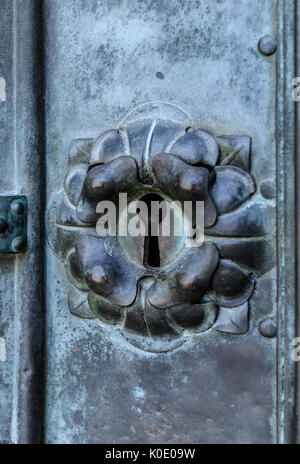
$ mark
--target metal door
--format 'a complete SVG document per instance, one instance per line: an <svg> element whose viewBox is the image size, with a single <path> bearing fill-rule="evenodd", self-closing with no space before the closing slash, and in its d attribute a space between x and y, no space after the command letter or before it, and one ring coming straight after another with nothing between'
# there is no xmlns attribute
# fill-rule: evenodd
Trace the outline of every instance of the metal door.
<svg viewBox="0 0 300 464"><path fill-rule="evenodd" d="M1 32L4 45L1 51L1 199L8 202L0 214L3 221L12 221L19 212L12 202L27 202L27 244L14 241L22 232L2 232L7 248L1 255L0 368L0 438L3 442L90 443L284 443L296 442L296 363L293 359L297 334L295 242L295 127L296 39L296 0L185 0L64 0L13 0L1 3ZM204 245L184 252L178 240L158 240L145 259L146 241L118 236L103 240L96 235L95 197L108 185L104 199L112 200L117 192L128 191L135 200L154 194L177 200L198 198L204 202ZM154 248L160 252L159 263L153 258Z"/></svg>

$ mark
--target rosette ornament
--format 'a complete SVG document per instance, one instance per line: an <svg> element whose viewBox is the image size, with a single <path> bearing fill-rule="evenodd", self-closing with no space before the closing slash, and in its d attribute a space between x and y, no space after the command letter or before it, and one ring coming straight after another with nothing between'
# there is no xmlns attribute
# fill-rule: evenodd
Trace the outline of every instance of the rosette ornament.
<svg viewBox="0 0 300 464"><path fill-rule="evenodd" d="M64 188L55 201L57 227L53 243L66 263L66 271L70 281L69 304L72 314L82 317L99 318L103 323L117 327L129 342L144 350L160 352L176 348L191 337L210 330L233 334L244 334L248 331L249 299L254 291L256 278L270 269L272 251L264 238L266 231L266 206L256 190L255 182L250 172L251 139L247 136L215 136L196 127L188 127L180 121L161 119L142 118L134 120L117 129L109 130L95 139L78 139L71 143L69 166ZM116 211L120 214L119 193L126 193L129 203L137 200L158 198L168 201L202 201L204 205L204 241L201 246L191 248L184 246L184 237L157 237L155 242L147 237L121 237L117 228L116 236L99 237L95 231L98 218L97 204L108 199L116 205ZM157 257L151 260L152 254Z"/></svg>

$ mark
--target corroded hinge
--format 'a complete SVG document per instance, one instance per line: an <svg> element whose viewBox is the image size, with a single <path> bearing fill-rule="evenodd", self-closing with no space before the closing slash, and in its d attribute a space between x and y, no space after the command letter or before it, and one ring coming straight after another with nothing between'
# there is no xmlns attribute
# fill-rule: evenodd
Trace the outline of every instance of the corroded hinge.
<svg viewBox="0 0 300 464"><path fill-rule="evenodd" d="M26 251L27 245L27 201L26 196L0 196L0 253L22 253Z"/></svg>

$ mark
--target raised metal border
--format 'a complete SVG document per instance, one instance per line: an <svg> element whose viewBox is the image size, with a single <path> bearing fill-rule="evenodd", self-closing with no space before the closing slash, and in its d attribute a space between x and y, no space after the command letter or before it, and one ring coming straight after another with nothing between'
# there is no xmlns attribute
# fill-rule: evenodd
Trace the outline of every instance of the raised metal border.
<svg viewBox="0 0 300 464"><path fill-rule="evenodd" d="M43 72L43 28L42 1L30 0L12 0L13 77L14 133L14 149L16 157L16 189L22 187L29 203L27 226L28 237L26 254L15 256L15 290L14 327L15 338L13 374L13 401L11 425L11 442L21 444L42 443L43 431L44 376L43 372L44 316L44 201L45 194L44 155L44 127Z"/></svg>
<svg viewBox="0 0 300 464"><path fill-rule="evenodd" d="M277 442L282 444L293 443L297 442L297 433L296 420L297 416L296 403L297 380L295 363L292 358L293 340L297 335L296 266L296 174L296 107L292 97L292 80L296 75L296 24L298 0L278 0L278 21L277 88L277 219L278 287L277 310L278 317L277 388L278 393L277 404L278 408L277 415Z"/></svg>

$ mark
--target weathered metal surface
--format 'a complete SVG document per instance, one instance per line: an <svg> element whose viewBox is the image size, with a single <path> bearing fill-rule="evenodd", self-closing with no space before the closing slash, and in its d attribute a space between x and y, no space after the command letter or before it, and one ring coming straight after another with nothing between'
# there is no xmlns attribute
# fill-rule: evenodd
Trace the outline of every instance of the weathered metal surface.
<svg viewBox="0 0 300 464"><path fill-rule="evenodd" d="M165 352L176 348L194 336L212 328L224 333L245 334L248 328L249 307L248 301L255 289L255 276L262 275L273 267L272 249L263 237L266 232L266 205L255 196L256 185L250 173L251 139L246 136L232 136L216 137L198 128L188 119L181 122L176 120L145 118L122 123L122 127L105 132L93 141L88 139L74 140L71 144L68 170L64 184L65 192L56 198L58 228L53 230L52 245L60 257L67 252L66 269L70 279L69 306L72 314L88 318L98 317L104 323L119 326L125 338L141 349L154 352ZM112 200L120 219L128 205L119 200L120 192L132 204L151 194L180 203L202 201L204 206L204 244L191 248L185 247L186 237L166 237L158 240L158 263L154 268L145 263L145 249L147 242L140 238L122 237L119 224L111 237L99 237L96 232L96 222L101 216L96 208L100 201Z"/></svg>
<svg viewBox="0 0 300 464"><path fill-rule="evenodd" d="M48 185L48 199L50 223L48 231L49 240L55 226L57 206L53 198L62 188L64 176L67 171L70 139L84 138L89 145L100 133L122 125L122 119L131 108L136 108L132 119L149 115L149 108L139 106L148 101L162 101L175 106L168 110L164 104L153 105L152 112L156 119L168 113L168 118L183 121L187 117L200 129L217 134L247 136L252 138L251 172L257 185L257 191L252 197L259 207L267 204L266 233L272 247L265 273L258 278L250 304L249 331L243 335L235 335L209 329L169 353L148 353L127 343L115 328L93 319L75 317L69 312L67 298L69 279L63 270L67 253L60 252L59 260L50 245L47 252L47 300L47 377L46 442L115 442L116 443L141 442L237 442L276 442L277 391L276 386L276 338L261 337L259 323L268 316L276 319L276 275L275 198L267 199L260 195L260 184L269 181L274 185L276 177L275 111L276 55L265 57L258 49L258 41L266 34L276 35L276 4L272 1L244 2L238 12L234 1L145 2L70 2L46 1L46 81ZM247 331L247 308L241 308L236 321ZM229 232L233 221L223 213L224 226ZM234 251L229 238L223 246L227 253ZM189 116L182 115L177 106L186 110ZM88 232L82 228L82 238ZM77 162L82 164L82 153ZM65 233L62 224L59 233Z"/></svg>
<svg viewBox="0 0 300 464"><path fill-rule="evenodd" d="M39 3L32 0L0 1L1 67L6 86L6 101L0 100L1 171L0 193L26 195L30 206L28 213L28 252L23 255L1 255L0 293L0 442L97 443L288 443L296 440L296 398L295 363L291 360L292 340L296 335L295 252L295 232L292 225L295 215L294 103L290 97L292 78L296 75L294 53L296 1L240 0L238 9L234 0L141 1L105 0L45 0ZM78 239L83 241L89 228L87 222L78 238L76 222L68 240L63 222L70 217L67 203L59 209L61 199L67 190L75 214L78 181L86 174L92 142L102 133L133 119L127 110L134 107L134 118L148 117L150 108L155 119L163 118L184 121L188 118L192 127L223 136L218 142L230 150L238 135L247 150L247 140L253 139L251 163L242 167L255 178L255 188L249 199L259 207L267 206L263 241L251 238L247 246L247 262L241 263L243 246L232 231L231 198L220 201L222 228L228 235L225 239L217 228L219 253L248 269L258 266L252 298L239 306L229 322L227 308L221 307L213 329L208 322L207 329L169 352L151 352L135 347L130 336L126 341L117 328L96 319L86 299L80 301L82 289L73 287L68 295L71 275L65 265L69 258L76 272L77 262L69 251ZM188 303L172 309L174 318L187 330L201 319L202 308L197 307L192 314ZM43 121L41 51L42 40L44 44L45 127ZM43 304L43 240L47 243L45 308ZM46 387L43 395L42 331L44 313L46 318L44 359ZM69 165L69 143L79 137L82 145L71 146L74 170L65 178ZM139 289L139 298L145 299L154 276L148 276ZM43 136L46 140L47 194L43 186ZM126 330L141 329L141 319L133 317L126 319ZM141 262L141 247L127 249L133 263ZM47 195L47 231L43 236L43 195ZM173 253L180 257L180 246L165 245L166 259ZM111 303L106 312L107 317L118 317L118 305ZM90 298L95 309L98 297L96 290ZM221 184L215 186L215 195L225 192ZM207 309L210 316L218 306L213 302ZM143 169L141 177L147 181L148 171ZM116 298L125 297L121 292L113 292ZM223 176L228 176L227 168L220 168ZM57 222L58 208L63 215ZM44 30L41 8L43 2ZM144 106L149 101L157 104Z"/></svg>

